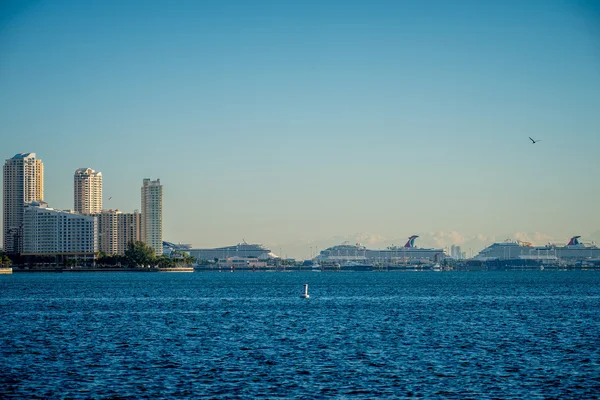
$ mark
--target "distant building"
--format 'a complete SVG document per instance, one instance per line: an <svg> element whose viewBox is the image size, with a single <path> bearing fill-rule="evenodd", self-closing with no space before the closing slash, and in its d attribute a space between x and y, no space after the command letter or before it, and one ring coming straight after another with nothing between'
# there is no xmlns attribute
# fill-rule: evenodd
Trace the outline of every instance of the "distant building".
<svg viewBox="0 0 600 400"><path fill-rule="evenodd" d="M162 199L163 187L160 183L159 179L152 181L148 178L144 178L141 190L141 207L142 219L141 223L142 233L142 241L154 249L156 255L162 255L163 251L162 228Z"/></svg>
<svg viewBox="0 0 600 400"><path fill-rule="evenodd" d="M83 215L70 211L62 211L51 208L44 202L31 202L24 205L23 220L23 248L22 255L27 256L61 256L65 258L73 258L81 260L93 260L97 247L96 217L89 215Z"/></svg>
<svg viewBox="0 0 600 400"><path fill-rule="evenodd" d="M95 215L97 218L98 250L109 255L124 255L129 242L141 241L141 214L137 211L133 213L123 213L118 210L103 210Z"/></svg>
<svg viewBox="0 0 600 400"><path fill-rule="evenodd" d="M74 174L74 210L79 213L84 214L94 214L99 213L102 209L102 176L101 172L97 172L90 168L78 168Z"/></svg>
<svg viewBox="0 0 600 400"><path fill-rule="evenodd" d="M24 206L26 202L39 201L43 201L44 193L44 172L42 160L36 158L36 153L20 153L11 158L6 160L3 170L3 247L5 252L9 254L14 254L21 253L23 249L23 220Z"/></svg>
<svg viewBox="0 0 600 400"><path fill-rule="evenodd" d="M461 247L457 245L452 245L451 248L450 252L450 256L455 259L460 259L464 258L462 255Z"/></svg>

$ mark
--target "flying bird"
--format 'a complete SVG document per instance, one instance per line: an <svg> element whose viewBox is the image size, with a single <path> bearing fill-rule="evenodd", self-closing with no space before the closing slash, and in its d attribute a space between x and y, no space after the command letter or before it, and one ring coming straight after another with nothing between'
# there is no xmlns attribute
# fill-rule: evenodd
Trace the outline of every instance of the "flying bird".
<svg viewBox="0 0 600 400"><path fill-rule="evenodd" d="M113 198L111 197L110 196L108 200L111 200Z"/></svg>
<svg viewBox="0 0 600 400"><path fill-rule="evenodd" d="M541 140L534 140L533 138L529 137L529 138L532 142L532 144L534 144L540 141Z"/></svg>

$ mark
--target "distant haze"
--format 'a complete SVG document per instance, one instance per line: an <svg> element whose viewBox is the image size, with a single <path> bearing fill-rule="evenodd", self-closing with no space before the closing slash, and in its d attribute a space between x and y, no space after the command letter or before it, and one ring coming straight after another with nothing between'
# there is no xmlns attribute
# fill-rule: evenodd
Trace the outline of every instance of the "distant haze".
<svg viewBox="0 0 600 400"><path fill-rule="evenodd" d="M360 239L362 231L369 248L404 244L408 236L419 233L418 247L461 245L464 252L476 251L496 240L527 238L536 244L563 243L576 234L586 241L597 240L600 227L600 155L600 14L594 2L532 1L287 1L56 1L6 2L0 5L0 157L7 159L20 152L35 152L45 165L45 200L54 208L73 209L73 172L85 166L103 172L103 207L132 211L139 208L142 178L160 179L164 187L164 239L200 247L226 246L245 240L270 246L274 252L308 258L312 249Z"/></svg>

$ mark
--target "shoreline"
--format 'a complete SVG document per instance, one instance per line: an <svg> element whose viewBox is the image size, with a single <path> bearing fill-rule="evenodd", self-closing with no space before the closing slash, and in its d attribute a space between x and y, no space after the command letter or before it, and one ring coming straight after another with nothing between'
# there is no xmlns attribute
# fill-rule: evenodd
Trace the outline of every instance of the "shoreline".
<svg viewBox="0 0 600 400"><path fill-rule="evenodd" d="M190 267L162 268L157 267L147 268L137 267L135 268L30 268L28 269L12 268L12 273L38 273L42 272L49 273L73 273L100 272L140 272L144 273L153 272L194 272L194 268Z"/></svg>
<svg viewBox="0 0 600 400"><path fill-rule="evenodd" d="M155 267L115 268L65 268L61 267L55 268L20 268L16 267L8 268L4 268L0 273L6 274L17 273L80 273L103 272L138 273L143 273L164 272L168 273L219 272L247 272L280 273L299 272L327 273L350 272L455 272L480 271L482 272L489 271L566 271L579 270L600 271L600 267L596 266L581 266L546 266L542 267L536 266L467 266L469 267L462 266L451 268L435 269L428 267L412 267L400 268L396 267L370 268L351 268L347 269L341 268L331 268L313 269L297 267L281 268L202 268L186 267L164 268Z"/></svg>

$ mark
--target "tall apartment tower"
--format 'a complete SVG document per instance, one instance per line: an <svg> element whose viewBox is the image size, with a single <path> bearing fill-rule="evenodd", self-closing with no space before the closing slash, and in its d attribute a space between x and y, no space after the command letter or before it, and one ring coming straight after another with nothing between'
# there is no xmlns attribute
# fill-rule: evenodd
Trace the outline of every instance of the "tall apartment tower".
<svg viewBox="0 0 600 400"><path fill-rule="evenodd" d="M118 217L120 214L120 210L102 210L101 212L95 215L97 219L98 241L98 250L108 255L119 254L118 247Z"/></svg>
<svg viewBox="0 0 600 400"><path fill-rule="evenodd" d="M101 172L97 172L90 168L78 168L74 174L74 211L81 214L94 214L99 213L102 209L102 176Z"/></svg>
<svg viewBox="0 0 600 400"><path fill-rule="evenodd" d="M130 242L141 241L141 214L136 210L132 213L123 213L118 216L118 254L124 254L127 247Z"/></svg>
<svg viewBox="0 0 600 400"><path fill-rule="evenodd" d="M23 220L24 206L26 202L39 201L43 201L44 189L44 185L43 164L41 160L36 158L36 153L20 153L9 159L7 159L3 167L3 237L3 247L4 251L10 254L18 254L22 253L23 247Z"/></svg>
<svg viewBox="0 0 600 400"><path fill-rule="evenodd" d="M95 215L97 219L98 246L98 250L110 255L118 254L119 255L124 255L129 243L141 240L141 215L137 210L132 213L122 213L118 210L103 210Z"/></svg>
<svg viewBox="0 0 600 400"><path fill-rule="evenodd" d="M152 181L148 178L144 178L141 190L141 209L142 219L141 223L142 233L142 241L154 249L156 255L162 255L163 251L162 240L162 197L163 189L159 179Z"/></svg>

